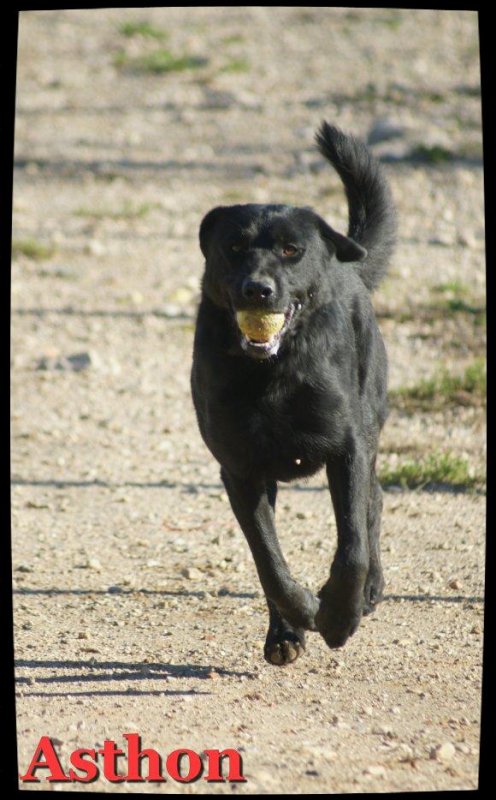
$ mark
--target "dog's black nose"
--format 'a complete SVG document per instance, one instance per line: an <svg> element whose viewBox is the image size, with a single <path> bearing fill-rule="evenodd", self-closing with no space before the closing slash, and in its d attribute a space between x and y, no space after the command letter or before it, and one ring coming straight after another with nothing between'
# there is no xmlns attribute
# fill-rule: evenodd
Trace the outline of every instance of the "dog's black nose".
<svg viewBox="0 0 496 800"><path fill-rule="evenodd" d="M274 282L267 278L264 278L263 281L255 281L248 277L243 281L242 288L242 293L244 298L251 301L266 302L271 298L275 291L275 286Z"/></svg>

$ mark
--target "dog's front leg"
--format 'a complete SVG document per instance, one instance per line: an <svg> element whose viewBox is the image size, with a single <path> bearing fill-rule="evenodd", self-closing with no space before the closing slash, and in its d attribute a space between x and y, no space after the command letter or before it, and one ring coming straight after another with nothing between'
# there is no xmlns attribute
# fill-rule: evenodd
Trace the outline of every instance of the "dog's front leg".
<svg viewBox="0 0 496 800"><path fill-rule="evenodd" d="M319 605L318 601L311 592L297 583L291 576L278 542L274 521L274 512L265 482L236 477L222 467L221 474L234 513L246 538L253 555L262 587L267 598L291 626L308 630L315 630L314 618Z"/></svg>
<svg viewBox="0 0 496 800"><path fill-rule="evenodd" d="M317 628L330 648L341 647L358 627L364 609L364 589L369 567L369 552L367 528L367 513L369 489L369 471L366 451L359 439L353 438L349 444L346 454L329 459L327 463L327 474L336 518L338 543L329 578L318 594L321 599L320 607L315 619Z"/></svg>

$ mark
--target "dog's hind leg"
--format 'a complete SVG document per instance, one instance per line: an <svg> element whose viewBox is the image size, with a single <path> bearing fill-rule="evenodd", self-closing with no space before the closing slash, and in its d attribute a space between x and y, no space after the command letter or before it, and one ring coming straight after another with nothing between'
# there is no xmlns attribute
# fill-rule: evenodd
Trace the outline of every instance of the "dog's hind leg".
<svg viewBox="0 0 496 800"><path fill-rule="evenodd" d="M299 585L292 577L279 545L275 528L273 506L275 502L274 488L268 488L264 482L236 476L222 468L221 475L234 513L246 538L252 553L263 590L268 600L271 601L285 621L295 629L315 630L314 618L319 605L317 598L307 589Z"/></svg>
<svg viewBox="0 0 496 800"><path fill-rule="evenodd" d="M382 491L375 470L375 463L371 467L369 502L368 506L367 521L370 563L364 590L365 594L364 614L369 614L374 611L378 603L383 599L384 581L380 557L380 533L382 504Z"/></svg>

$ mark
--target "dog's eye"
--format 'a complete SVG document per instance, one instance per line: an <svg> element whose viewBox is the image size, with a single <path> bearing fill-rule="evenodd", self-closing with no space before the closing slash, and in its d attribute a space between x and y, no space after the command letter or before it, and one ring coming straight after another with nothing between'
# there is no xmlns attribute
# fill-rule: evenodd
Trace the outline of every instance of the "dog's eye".
<svg viewBox="0 0 496 800"><path fill-rule="evenodd" d="M283 247L282 252L283 256L288 257L296 255L297 251L297 247L294 245L288 244Z"/></svg>

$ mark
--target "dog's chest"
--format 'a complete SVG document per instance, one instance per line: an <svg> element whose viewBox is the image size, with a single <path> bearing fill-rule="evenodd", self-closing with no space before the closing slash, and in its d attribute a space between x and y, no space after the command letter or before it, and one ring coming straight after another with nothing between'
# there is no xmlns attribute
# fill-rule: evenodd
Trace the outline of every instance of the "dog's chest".
<svg viewBox="0 0 496 800"><path fill-rule="evenodd" d="M339 423L341 399L332 395L329 388L295 376L290 380L286 377L274 378L263 385L246 385L243 392L226 389L217 408L217 415L222 415L223 444L238 460L243 459L247 471L253 471L278 480L290 480L312 474L325 462L329 451L339 438L340 427Z"/></svg>

